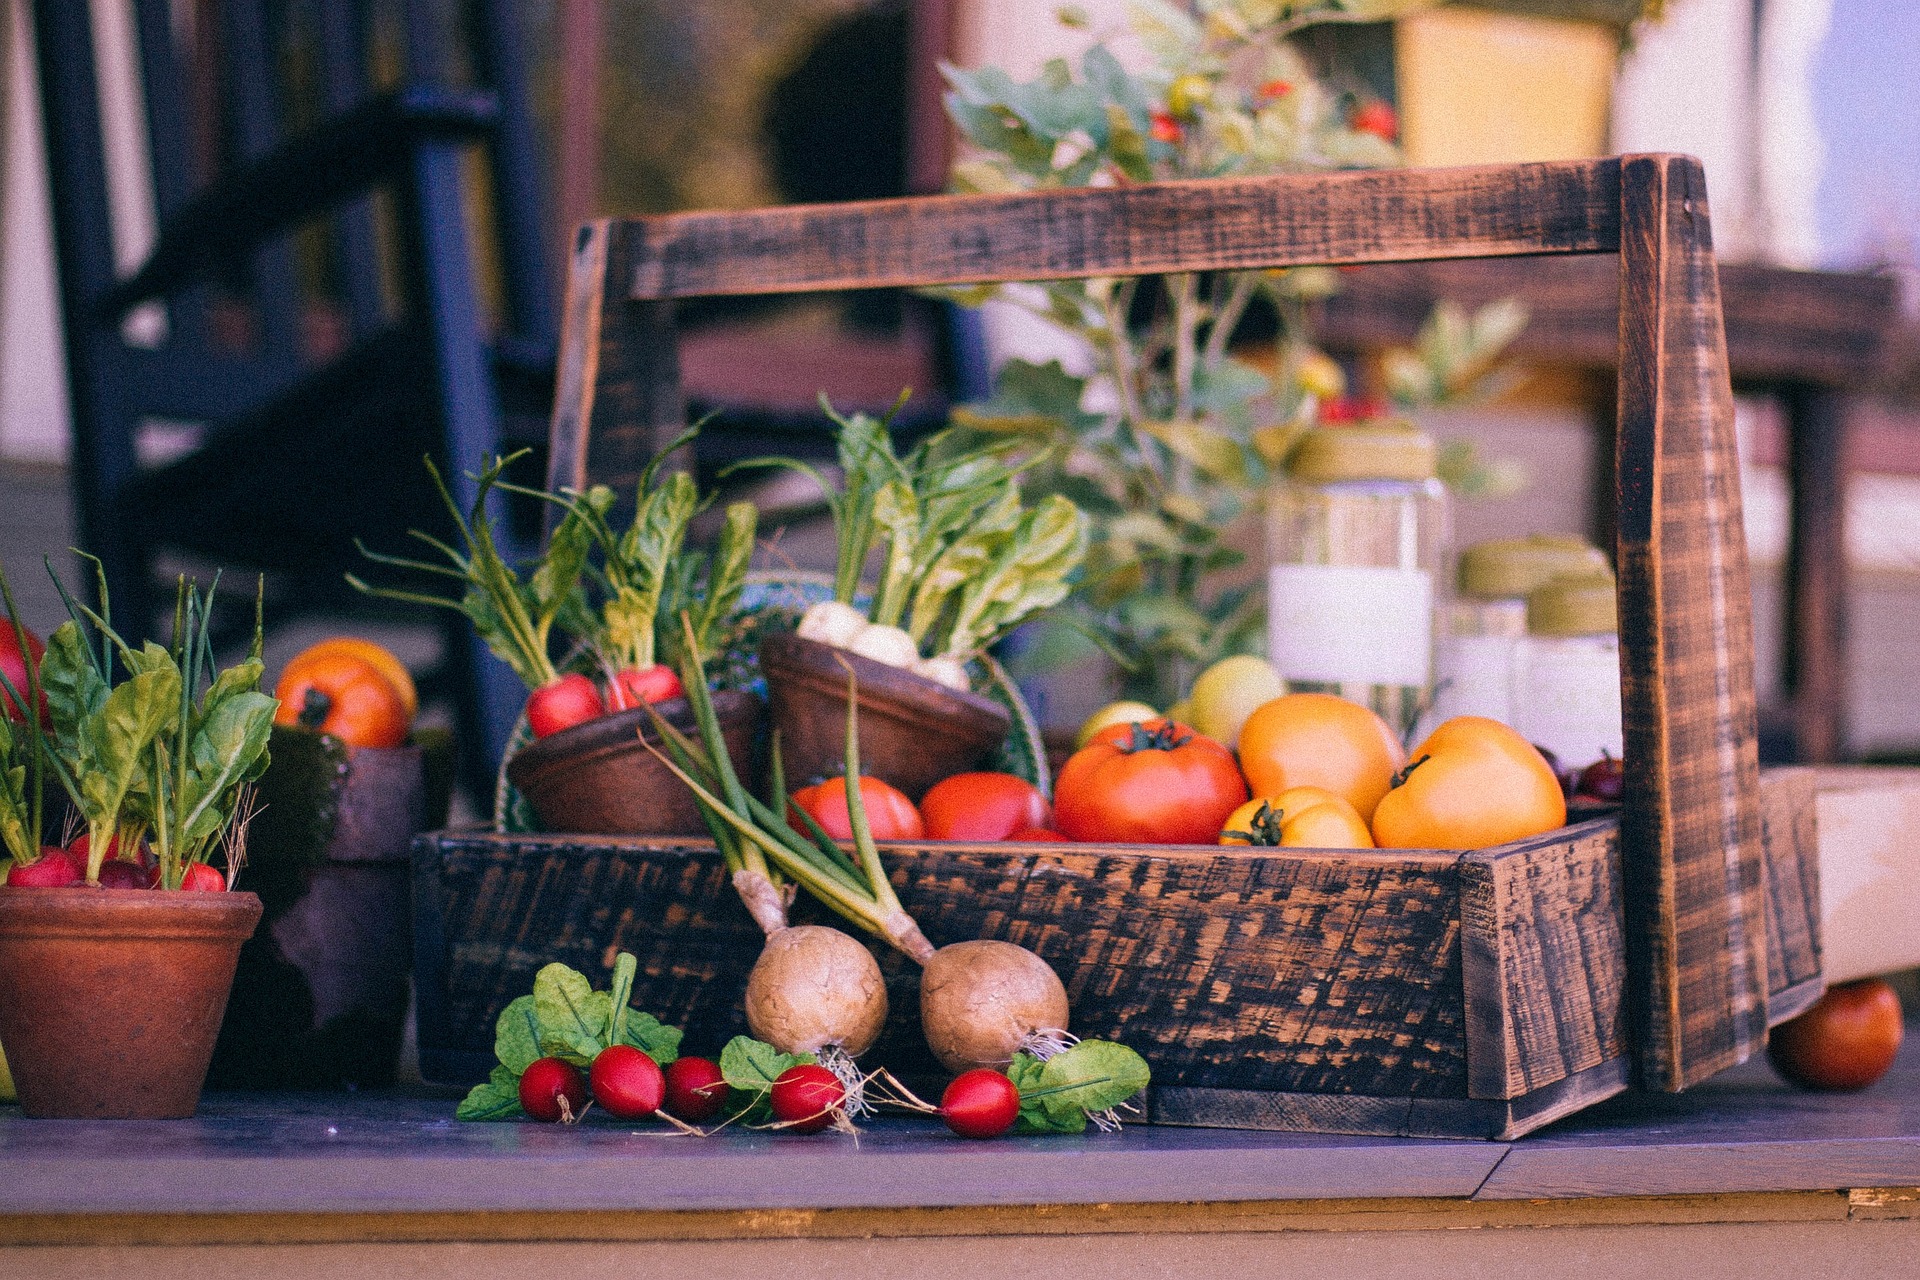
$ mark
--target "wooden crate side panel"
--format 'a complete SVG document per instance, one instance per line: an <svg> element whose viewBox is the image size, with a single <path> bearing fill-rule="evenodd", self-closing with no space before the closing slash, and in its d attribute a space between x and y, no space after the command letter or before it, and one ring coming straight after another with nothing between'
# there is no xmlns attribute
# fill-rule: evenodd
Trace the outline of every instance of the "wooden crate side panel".
<svg viewBox="0 0 1920 1280"><path fill-rule="evenodd" d="M1248 178L1043 191L1000 196L951 196L669 215L614 224L635 245L630 297L646 299L1161 273L1181 271L1615 250L1619 238L1618 161L1604 159L1527 165Z"/></svg>
<svg viewBox="0 0 1920 1280"><path fill-rule="evenodd" d="M1652 1086L1675 1091L1743 1060L1764 1042L1767 992L1763 866L1759 821L1750 603L1731 399L1703 175L1696 160L1656 155L1623 159L1617 529L1627 784L1621 831L1629 931L1630 997L1644 1078Z"/></svg>
<svg viewBox="0 0 1920 1280"><path fill-rule="evenodd" d="M1760 774L1761 822L1766 856L1769 1023L1774 1026L1793 1014L1783 1002L1787 992L1819 984L1822 977L1821 914L1817 820L1818 771L1811 768L1768 768Z"/></svg>
<svg viewBox="0 0 1920 1280"><path fill-rule="evenodd" d="M1122 1039L1149 1056L1161 1083L1390 1096L1466 1096L1467 1054L1460 971L1457 855L1248 857L1199 853L1047 853L957 845L888 852L903 903L936 944L976 937L1001 938L1031 947L1056 968L1069 988L1076 1034ZM640 966L635 1003L688 1030L690 1049L712 1051L742 1027L738 1002L760 942L709 847L644 848L633 844L464 835L441 838L439 883L422 909L445 920L445 1032L460 1042L433 1048L485 1049L500 1007L528 989L540 964L559 959L604 982L618 949L634 951ZM893 1008L875 1059L908 1074L935 1070L918 1031L916 967L888 951L881 956ZM823 919L805 900L792 913L796 923Z"/></svg>
<svg viewBox="0 0 1920 1280"><path fill-rule="evenodd" d="M1469 1093L1474 1098L1513 1100L1628 1054L1624 922L1618 827L1612 820L1588 822L1563 834L1469 855L1462 867L1462 942L1464 986L1469 1033Z"/></svg>

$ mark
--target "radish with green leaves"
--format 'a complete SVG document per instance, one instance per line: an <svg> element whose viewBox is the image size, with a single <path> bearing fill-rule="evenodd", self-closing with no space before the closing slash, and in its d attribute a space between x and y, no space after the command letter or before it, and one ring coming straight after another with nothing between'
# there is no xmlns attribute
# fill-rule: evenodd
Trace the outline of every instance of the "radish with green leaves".
<svg viewBox="0 0 1920 1280"><path fill-rule="evenodd" d="M684 1056L666 1066L664 1076L665 1092L664 1109L671 1115L687 1123L698 1124L712 1118L726 1106L731 1089L719 1064L710 1059L696 1056Z"/></svg>
<svg viewBox="0 0 1920 1280"><path fill-rule="evenodd" d="M614 1042L595 1055L589 1074L589 1084L594 1100L611 1115L624 1120L635 1120L651 1117L661 1109L665 1094L665 1079L660 1067L649 1055L630 1045Z"/></svg>
<svg viewBox="0 0 1920 1280"><path fill-rule="evenodd" d="M543 1057L529 1064L518 1080L516 1091L520 1106L530 1118L549 1123L574 1123L584 1114L587 1098L587 1086L578 1068L556 1057Z"/></svg>
<svg viewBox="0 0 1920 1280"><path fill-rule="evenodd" d="M815 1063L796 1065L787 1069L773 1083L770 1099L773 1115L781 1127L798 1134L811 1134L823 1131L845 1117L843 1109L849 1091L839 1076L825 1066Z"/></svg>

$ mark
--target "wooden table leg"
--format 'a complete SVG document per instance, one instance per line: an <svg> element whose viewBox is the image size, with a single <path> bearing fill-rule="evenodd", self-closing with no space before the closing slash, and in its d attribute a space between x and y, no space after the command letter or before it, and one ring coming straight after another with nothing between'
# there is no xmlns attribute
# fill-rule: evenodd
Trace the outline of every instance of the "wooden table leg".
<svg viewBox="0 0 1920 1280"><path fill-rule="evenodd" d="M1848 565L1846 551L1846 399L1836 391L1802 384L1786 387L1781 397L1787 412L1790 523L1787 559L1783 682L1791 719L1797 761L1826 764L1843 758L1845 749L1845 700L1848 688L1846 635Z"/></svg>

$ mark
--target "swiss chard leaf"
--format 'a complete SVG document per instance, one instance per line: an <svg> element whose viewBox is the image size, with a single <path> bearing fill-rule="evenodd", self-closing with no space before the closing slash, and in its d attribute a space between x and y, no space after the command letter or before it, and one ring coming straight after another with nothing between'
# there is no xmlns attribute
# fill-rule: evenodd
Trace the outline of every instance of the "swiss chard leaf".
<svg viewBox="0 0 1920 1280"><path fill-rule="evenodd" d="M503 1065L497 1065L493 1070L488 1081L474 1087L456 1109L456 1118L463 1121L498 1121L518 1118L524 1114L519 1101L518 1086L518 1073Z"/></svg>

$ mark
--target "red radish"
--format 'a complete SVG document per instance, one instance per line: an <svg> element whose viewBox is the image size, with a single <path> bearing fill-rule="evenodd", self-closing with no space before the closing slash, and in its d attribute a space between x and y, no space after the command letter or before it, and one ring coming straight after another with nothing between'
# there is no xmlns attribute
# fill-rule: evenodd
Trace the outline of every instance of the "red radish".
<svg viewBox="0 0 1920 1280"><path fill-rule="evenodd" d="M817 1064L800 1064L787 1069L775 1081L771 1089L770 1102L775 1117L793 1133L810 1134L822 1131L831 1125L845 1097L845 1086L830 1070Z"/></svg>
<svg viewBox="0 0 1920 1280"><path fill-rule="evenodd" d="M559 1058L543 1057L531 1063L521 1077L518 1088L520 1106L532 1118L543 1121L572 1123L580 1117L587 1100L587 1083L577 1068Z"/></svg>
<svg viewBox="0 0 1920 1280"><path fill-rule="evenodd" d="M101 887L111 889L146 889L150 887L148 872L136 863L119 859L112 859L103 863L99 872L98 882Z"/></svg>
<svg viewBox="0 0 1920 1280"><path fill-rule="evenodd" d="M703 1057L680 1057L665 1069L665 1111L688 1123L700 1123L717 1114L726 1104L730 1090L717 1063Z"/></svg>
<svg viewBox="0 0 1920 1280"><path fill-rule="evenodd" d="M1006 1075L990 1069L979 1068L964 1072L950 1083L942 1094L939 1110L940 1116L954 1133L966 1138L983 1139L998 1137L1010 1129L1018 1117L1020 1105L1020 1091Z"/></svg>
<svg viewBox="0 0 1920 1280"><path fill-rule="evenodd" d="M0 669L21 700L26 700L29 688L28 673L13 626L4 619L0 619ZM5 684L0 684L0 714L9 720L22 720L21 705L7 689ZM37 669L44 652L44 645L32 631L22 628L27 644L27 652ZM39 718L43 726L51 724L44 687L37 698Z"/></svg>
<svg viewBox="0 0 1920 1280"><path fill-rule="evenodd" d="M590 678L577 673L570 673L535 690L528 699L525 709L529 725L536 738L543 738L558 731L600 717L607 712L600 695Z"/></svg>
<svg viewBox="0 0 1920 1280"><path fill-rule="evenodd" d="M224 874L214 867L205 863L190 863L183 873L180 889L184 891L220 892L227 889L228 885Z"/></svg>
<svg viewBox="0 0 1920 1280"><path fill-rule="evenodd" d="M13 887L66 887L83 882L84 874L69 852L56 846L44 846L40 858L31 863L11 865L6 876L6 883Z"/></svg>
<svg viewBox="0 0 1920 1280"><path fill-rule="evenodd" d="M647 1053L627 1044L615 1044L599 1052L592 1062L589 1078L593 1098L611 1115L624 1120L637 1120L653 1116L660 1109L666 1085L661 1070Z"/></svg>
<svg viewBox="0 0 1920 1280"><path fill-rule="evenodd" d="M609 710L618 710L653 704L685 696L684 688L679 678L669 666L657 663L650 667L622 669L615 674L608 698Z"/></svg>

